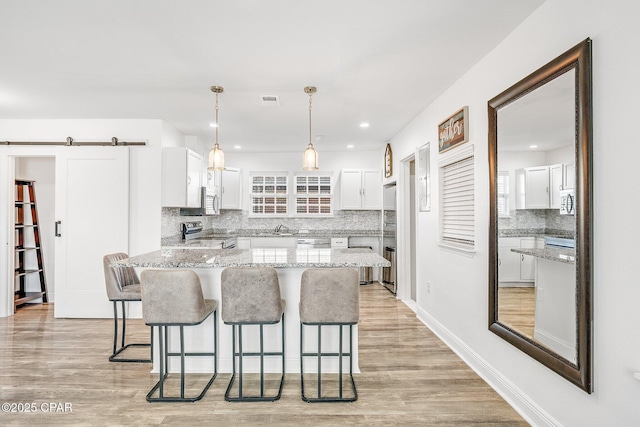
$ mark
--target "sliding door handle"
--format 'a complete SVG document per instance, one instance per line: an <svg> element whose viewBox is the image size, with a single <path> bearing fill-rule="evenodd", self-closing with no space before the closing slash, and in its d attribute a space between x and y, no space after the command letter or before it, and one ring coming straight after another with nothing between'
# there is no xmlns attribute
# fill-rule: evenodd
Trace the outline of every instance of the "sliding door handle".
<svg viewBox="0 0 640 427"><path fill-rule="evenodd" d="M55 224L55 237L61 237L60 231L61 221L56 221Z"/></svg>

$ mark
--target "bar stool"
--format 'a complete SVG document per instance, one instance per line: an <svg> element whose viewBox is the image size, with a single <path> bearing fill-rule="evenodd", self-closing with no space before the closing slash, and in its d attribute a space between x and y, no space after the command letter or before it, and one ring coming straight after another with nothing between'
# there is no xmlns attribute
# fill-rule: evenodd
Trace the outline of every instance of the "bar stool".
<svg viewBox="0 0 640 427"><path fill-rule="evenodd" d="M168 270L146 270L141 273L141 281L143 318L146 324L152 327L157 327L160 359L159 379L146 396L148 402L194 402L202 399L217 376L217 323L216 314L218 302L212 299L204 299L199 278L196 273L190 270ZM213 374L198 396L192 397L185 397L185 357L201 357L212 356L214 361ZM184 327L199 325L213 313L214 328L213 345L214 352L185 353L184 344ZM169 375L168 370L168 358L180 356L180 396L165 396L165 381ZM179 326L180 352L176 353L169 350L168 335L168 327ZM151 397L158 389L158 397Z"/></svg>
<svg viewBox="0 0 640 427"><path fill-rule="evenodd" d="M221 282L222 308L221 314L223 322L232 326L233 354L233 372L225 394L225 401L275 401L281 397L285 372L285 332L284 317L285 301L281 298L278 277L275 269L268 267L230 267L223 270ZM260 357L260 395L244 395L243 390L243 357ZM266 396L264 388L264 359L270 356L279 356L282 360L282 371L277 394ZM265 352L263 326L269 324L273 324L282 323L282 350L275 352ZM260 352L247 352L243 350L243 327L249 325L260 325ZM232 397L230 392L238 374L238 395ZM236 357L238 361L238 371L236 371Z"/></svg>
<svg viewBox="0 0 640 427"><path fill-rule="evenodd" d="M112 354L109 358L109 362L134 362L147 363L152 362L153 356L153 335L151 331L150 335L150 343L131 343L125 345L126 327L126 322L125 301L141 301L140 283L137 275L133 267L112 267L111 263L128 258L128 255L124 253L115 253L103 256L103 261L106 289L109 300L113 302L114 318L114 333ZM115 358L122 352L131 347L150 347L150 355L148 359ZM117 349L118 333L118 316L117 303L120 302L122 307L122 325L121 346Z"/></svg>
<svg viewBox="0 0 640 427"><path fill-rule="evenodd" d="M357 400L357 392L353 376L352 354L353 350L353 326L359 322L359 285L358 270L351 268L316 268L306 270L302 273L299 310L300 314L300 346L301 392L302 400L309 402L352 402ZM337 357L339 362L338 385L338 396L322 396L322 357ZM317 358L317 397L306 397L304 382L304 358L313 357ZM339 352L322 352L322 326L339 328ZM304 352L304 330L305 326L317 326L317 347L316 352ZM343 361L345 357L349 357L349 374L353 396L345 397L343 393ZM349 326L349 352L343 352L343 326Z"/></svg>

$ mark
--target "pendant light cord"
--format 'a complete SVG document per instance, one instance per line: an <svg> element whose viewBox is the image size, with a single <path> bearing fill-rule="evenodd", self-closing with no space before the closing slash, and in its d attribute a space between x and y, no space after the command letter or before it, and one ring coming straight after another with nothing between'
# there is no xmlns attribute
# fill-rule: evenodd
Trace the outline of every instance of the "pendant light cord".
<svg viewBox="0 0 640 427"><path fill-rule="evenodd" d="M311 114L312 108L312 93L309 93L309 144L312 145L312 112Z"/></svg>
<svg viewBox="0 0 640 427"><path fill-rule="evenodd" d="M215 124L216 124L215 129L216 147L218 146L218 134L219 128L218 113L219 109L218 104L218 93L216 93L216 97L215 116L216 117Z"/></svg>

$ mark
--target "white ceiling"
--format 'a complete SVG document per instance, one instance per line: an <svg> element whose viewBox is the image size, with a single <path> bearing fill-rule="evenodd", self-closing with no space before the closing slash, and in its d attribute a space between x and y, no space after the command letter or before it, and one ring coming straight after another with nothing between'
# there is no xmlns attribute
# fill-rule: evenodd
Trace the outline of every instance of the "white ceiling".
<svg viewBox="0 0 640 427"><path fill-rule="evenodd" d="M134 118L163 119L187 135L196 135L208 146L212 145L215 96L209 89L214 84L226 88L220 96L220 144L226 151L239 144L243 151L302 151L308 140L308 97L302 89L309 84L319 88L313 99L313 138L318 151L345 150L348 143L356 150L378 149L524 20L544 0L329 0L321 1L299 0L101 0L0 0L0 118ZM280 107L262 107L261 95L279 95ZM368 129L358 127L364 121L371 123Z"/></svg>

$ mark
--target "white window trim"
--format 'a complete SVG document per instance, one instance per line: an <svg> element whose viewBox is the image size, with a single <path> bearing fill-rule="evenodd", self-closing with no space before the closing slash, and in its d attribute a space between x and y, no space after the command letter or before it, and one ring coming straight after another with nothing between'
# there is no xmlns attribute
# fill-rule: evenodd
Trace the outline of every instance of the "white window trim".
<svg viewBox="0 0 640 427"><path fill-rule="evenodd" d="M249 176L250 191L249 192L249 205L248 218L285 218L291 216L291 202L290 198L291 192L291 182L290 173L287 171L250 171ZM269 197L272 195L262 195L253 192L253 176L272 177L286 177L287 193L278 195L274 194L273 197L282 197L286 198L286 204L287 214L277 213L270 214L260 213L253 213L253 196L264 197Z"/></svg>
<svg viewBox="0 0 640 427"><path fill-rule="evenodd" d="M312 171L306 172L295 172L292 179L293 195L291 202L292 206L291 212L293 217L310 218L330 218L335 216L335 200L334 196L335 192L335 184L334 173L331 171ZM308 177L310 176L329 177L330 181L330 194L318 195L318 197L329 197L331 201L330 204L330 214L316 213L297 213L297 201L298 197L297 186L297 177L301 176Z"/></svg>
<svg viewBox="0 0 640 427"><path fill-rule="evenodd" d="M508 191L501 193L496 190L496 198L497 196L496 204L496 208L498 212L498 217L503 218L508 218L512 216L511 201L512 197L512 193L511 191L512 185L510 173L507 171L499 171L496 184L497 189L500 187L499 182L501 176L502 176L507 178L507 183ZM507 208L507 212L500 212L499 207L501 198L505 200L505 204Z"/></svg>
<svg viewBox="0 0 640 427"><path fill-rule="evenodd" d="M475 226L476 219L476 211L477 205L474 200L474 220L473 247L469 246L459 246L442 240L442 233L443 185L443 168L457 162L473 156L474 179L474 187L475 185L475 163L474 148L473 144L468 144L446 154L438 161L439 185L439 204L438 237L438 242L439 246L451 252L472 256L477 251L475 250L477 239L476 234L477 230Z"/></svg>

